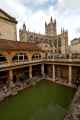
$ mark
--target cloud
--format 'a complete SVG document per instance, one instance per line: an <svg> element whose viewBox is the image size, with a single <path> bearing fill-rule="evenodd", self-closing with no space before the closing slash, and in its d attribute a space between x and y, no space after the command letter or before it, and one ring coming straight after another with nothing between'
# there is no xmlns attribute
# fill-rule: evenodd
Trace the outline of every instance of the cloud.
<svg viewBox="0 0 80 120"><path fill-rule="evenodd" d="M34 0L30 0L31 2L32 3L36 5L38 4L41 5L46 3L47 2L49 1L47 0L37 0L35 3Z"/></svg>
<svg viewBox="0 0 80 120"><path fill-rule="evenodd" d="M35 0L37 1L31 0L19 0L17 1L21 2L21 4L28 7L29 8L33 10L31 11L36 11L37 8L37 10L40 9L38 10L42 9L46 9L46 6L47 8L49 4L49 0ZM55 0L50 0L53 1L57 1ZM51 3L51 2L50 1L50 3Z"/></svg>
<svg viewBox="0 0 80 120"><path fill-rule="evenodd" d="M36 0L38 1L30 0L24 0L26 1L22 0L17 0L20 1L22 2L20 3L27 4L31 4L31 3L36 5L39 4L45 4L43 3L48 2L48 0Z"/></svg>
<svg viewBox="0 0 80 120"><path fill-rule="evenodd" d="M78 27L77 29L76 27L76 32L80 34L80 27Z"/></svg>
<svg viewBox="0 0 80 120"><path fill-rule="evenodd" d="M50 16L53 16L53 19L57 18L57 29L59 34L60 32L61 27L65 27L64 28L69 30L69 38L70 40L77 36L80 36L78 29L79 29L80 24L79 20L80 22L80 0L35 0L37 1L31 0L4 0L0 1L0 7L6 11L18 20L18 26L17 24L18 31L20 27L21 29L22 24L25 22L27 26L27 30L28 28L32 31L44 33L44 24L46 19L47 23L49 22L50 18Z"/></svg>
<svg viewBox="0 0 80 120"><path fill-rule="evenodd" d="M65 7L72 9L75 9L80 7L80 0L64 0L64 3Z"/></svg>

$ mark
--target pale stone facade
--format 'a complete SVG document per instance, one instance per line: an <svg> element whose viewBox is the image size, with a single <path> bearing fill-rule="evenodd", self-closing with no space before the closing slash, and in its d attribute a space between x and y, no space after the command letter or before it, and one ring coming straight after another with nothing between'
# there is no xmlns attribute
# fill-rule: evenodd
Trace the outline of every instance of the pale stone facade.
<svg viewBox="0 0 80 120"><path fill-rule="evenodd" d="M80 38L77 38L73 40L72 39L70 49L71 53L80 53Z"/></svg>
<svg viewBox="0 0 80 120"><path fill-rule="evenodd" d="M80 38L76 38L71 41L71 45L69 47L68 52L71 58L73 58L78 59L76 58L80 59Z"/></svg>
<svg viewBox="0 0 80 120"><path fill-rule="evenodd" d="M16 27L17 21L15 20L16 19L10 16L2 10L0 8L0 39L3 39L12 40L16 41L17 39Z"/></svg>
<svg viewBox="0 0 80 120"><path fill-rule="evenodd" d="M45 34L40 34L31 32L26 30L26 26L27 25L23 24L23 28L21 29L20 29L19 33L20 37L20 41L23 42L33 42L38 43L36 42L40 43L41 46L41 43L44 43L45 45L40 47L45 50L45 48L46 44L49 44L48 50L54 53L65 54L67 54L68 44L68 31L64 31L64 30L65 29L61 30L61 34L57 35L56 20L53 21L52 18L52 16L49 23L50 24L45 23Z"/></svg>

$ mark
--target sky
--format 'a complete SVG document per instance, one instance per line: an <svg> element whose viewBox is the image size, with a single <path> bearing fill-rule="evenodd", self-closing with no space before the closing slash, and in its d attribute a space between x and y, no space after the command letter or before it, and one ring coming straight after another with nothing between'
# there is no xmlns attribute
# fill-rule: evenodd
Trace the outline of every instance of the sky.
<svg viewBox="0 0 80 120"><path fill-rule="evenodd" d="M69 34L69 41L77 37L80 37L80 0L0 0L0 8L1 8L7 12L12 16L16 18L18 22L17 27L18 32L20 28L22 28L23 23L27 24L26 25L27 30L34 32L40 33L44 34L45 30L45 26L44 28L45 20L48 24L52 15L54 21L55 18L57 22L57 28L58 34L59 34L61 30L61 26L63 29L63 26L65 30L68 30Z"/></svg>

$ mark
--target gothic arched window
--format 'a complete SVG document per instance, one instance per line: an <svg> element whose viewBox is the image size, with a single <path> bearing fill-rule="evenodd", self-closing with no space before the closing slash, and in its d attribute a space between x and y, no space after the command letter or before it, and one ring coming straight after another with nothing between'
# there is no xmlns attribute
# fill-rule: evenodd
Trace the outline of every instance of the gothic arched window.
<svg viewBox="0 0 80 120"><path fill-rule="evenodd" d="M61 38L59 38L58 41L58 47L61 47Z"/></svg>

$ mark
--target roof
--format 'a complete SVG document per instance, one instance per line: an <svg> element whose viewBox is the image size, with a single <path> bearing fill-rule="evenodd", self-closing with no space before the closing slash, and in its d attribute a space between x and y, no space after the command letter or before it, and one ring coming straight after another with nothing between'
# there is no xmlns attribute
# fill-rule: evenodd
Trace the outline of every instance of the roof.
<svg viewBox="0 0 80 120"><path fill-rule="evenodd" d="M0 16L0 18L10 21L11 22L17 23L17 20L6 12L4 10L0 9L0 12L5 15L6 17ZM7 17L7 18L6 17Z"/></svg>
<svg viewBox="0 0 80 120"><path fill-rule="evenodd" d="M25 50L23 51L30 50L40 50L40 48L36 45L38 44L27 42L14 41L10 40L0 39L0 50Z"/></svg>

